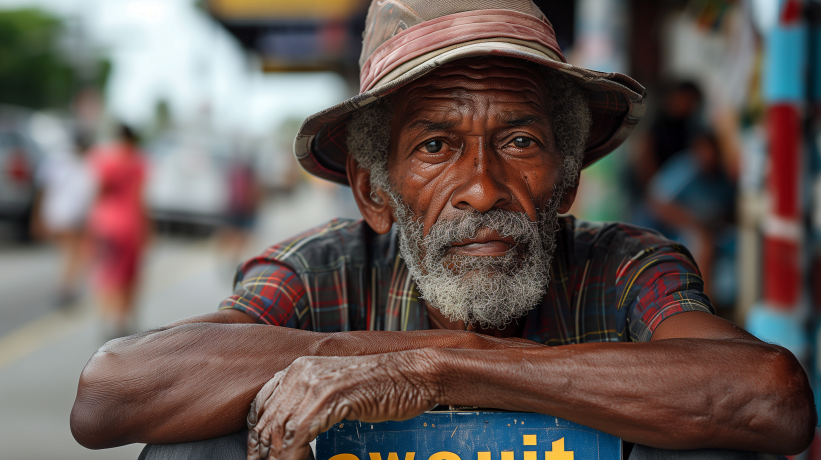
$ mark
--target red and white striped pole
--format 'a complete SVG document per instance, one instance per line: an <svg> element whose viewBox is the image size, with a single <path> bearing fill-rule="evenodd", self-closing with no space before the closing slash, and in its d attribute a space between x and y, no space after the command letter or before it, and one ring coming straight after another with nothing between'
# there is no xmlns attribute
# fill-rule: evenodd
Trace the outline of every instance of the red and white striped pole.
<svg viewBox="0 0 821 460"><path fill-rule="evenodd" d="M753 334L786 347L800 358L807 355L808 339L806 330L809 312L804 284L805 249L801 193L803 154L803 116L806 94L806 28L803 15L803 4L801 0L779 0L778 24L765 34L764 97L768 104L767 123L769 146L768 208L763 222L762 299L752 310L747 318L747 327Z"/></svg>

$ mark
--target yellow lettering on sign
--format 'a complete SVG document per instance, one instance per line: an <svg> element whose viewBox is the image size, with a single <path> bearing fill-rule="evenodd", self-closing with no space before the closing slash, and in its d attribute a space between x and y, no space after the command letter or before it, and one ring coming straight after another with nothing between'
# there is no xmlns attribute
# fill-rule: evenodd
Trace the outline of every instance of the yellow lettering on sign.
<svg viewBox="0 0 821 460"><path fill-rule="evenodd" d="M381 453L369 453L370 460L381 460ZM415 456L415 452L406 452L405 456L405 460L414 460ZM390 452L388 455L388 460L398 460L398 456L396 452Z"/></svg>
<svg viewBox="0 0 821 460"><path fill-rule="evenodd" d="M565 451L564 438L559 439L559 440L552 443L552 452L545 452L545 460L574 460L574 455L573 451Z"/></svg>
<svg viewBox="0 0 821 460"><path fill-rule="evenodd" d="M514 460L514 452L510 451L505 451L501 452L501 460Z"/></svg>
<svg viewBox="0 0 821 460"><path fill-rule="evenodd" d="M328 460L359 460L359 459L356 455L350 454L339 454L334 456L333 456Z"/></svg>
<svg viewBox="0 0 821 460"><path fill-rule="evenodd" d="M478 460L491 460L491 453L489 452L478 452Z"/></svg>
<svg viewBox="0 0 821 460"><path fill-rule="evenodd" d="M524 460L537 460L537 452L535 451L525 451L524 454Z"/></svg>
<svg viewBox="0 0 821 460"><path fill-rule="evenodd" d="M537 435L523 435L523 444L526 446L533 446L537 445Z"/></svg>
<svg viewBox="0 0 821 460"><path fill-rule="evenodd" d="M444 451L440 452L434 454L430 456L428 460L462 460L457 454L450 452Z"/></svg>

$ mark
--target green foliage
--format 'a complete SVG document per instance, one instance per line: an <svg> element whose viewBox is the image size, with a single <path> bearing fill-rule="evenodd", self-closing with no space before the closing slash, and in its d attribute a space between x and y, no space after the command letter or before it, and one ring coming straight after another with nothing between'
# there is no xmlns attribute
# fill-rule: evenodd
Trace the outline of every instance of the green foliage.
<svg viewBox="0 0 821 460"><path fill-rule="evenodd" d="M81 85L103 85L108 70L105 65L100 65L99 74L91 81L78 81L78 74L59 45L64 30L61 20L38 9L0 10L0 103L20 105L34 108L65 107L70 103L73 92Z"/></svg>

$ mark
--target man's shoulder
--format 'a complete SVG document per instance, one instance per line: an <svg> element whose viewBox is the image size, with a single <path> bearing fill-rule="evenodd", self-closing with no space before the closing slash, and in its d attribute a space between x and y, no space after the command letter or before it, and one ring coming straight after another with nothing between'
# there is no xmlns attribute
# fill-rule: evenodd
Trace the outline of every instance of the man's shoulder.
<svg viewBox="0 0 821 460"><path fill-rule="evenodd" d="M676 251L685 250L679 244L668 239L655 230L620 222L596 222L581 220L571 216L562 217L562 225L568 242L576 258L586 259L591 257L593 253L637 257L664 248L669 248Z"/></svg>
<svg viewBox="0 0 821 460"><path fill-rule="evenodd" d="M256 262L273 262L286 264L298 272L328 270L338 268L341 264L353 265L366 263L371 253L378 251L387 244L385 240L390 240L390 235L378 235L362 220L345 219L339 218L310 229L296 236L271 246L259 256L252 260Z"/></svg>

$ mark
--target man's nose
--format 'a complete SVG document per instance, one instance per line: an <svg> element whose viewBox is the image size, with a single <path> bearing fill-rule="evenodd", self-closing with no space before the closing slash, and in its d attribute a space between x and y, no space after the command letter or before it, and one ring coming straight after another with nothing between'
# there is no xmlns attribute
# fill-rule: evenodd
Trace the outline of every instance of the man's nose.
<svg viewBox="0 0 821 460"><path fill-rule="evenodd" d="M503 162L490 147L481 139L471 139L466 142L465 149L458 162L455 172L459 184L452 195L451 203L456 209L465 210L472 208L481 213L487 212L494 208L504 206L512 202L512 194L505 184Z"/></svg>

